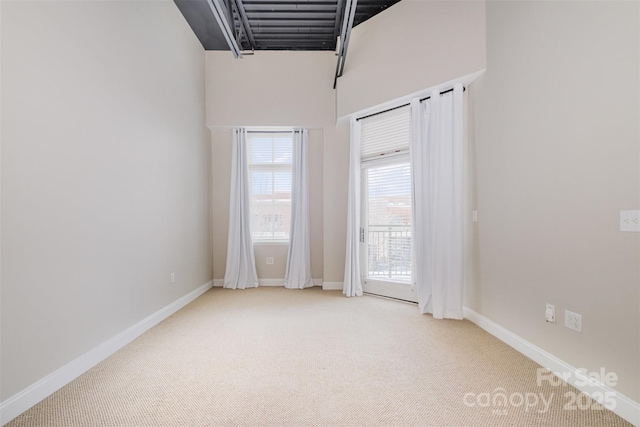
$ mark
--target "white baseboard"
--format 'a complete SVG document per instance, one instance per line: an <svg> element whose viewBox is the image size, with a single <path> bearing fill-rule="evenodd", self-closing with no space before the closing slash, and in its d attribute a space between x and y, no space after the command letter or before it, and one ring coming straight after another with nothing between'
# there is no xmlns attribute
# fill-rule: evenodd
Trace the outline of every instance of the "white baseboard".
<svg viewBox="0 0 640 427"><path fill-rule="evenodd" d="M75 379L125 346L139 336L200 296L212 287L212 282L208 282L161 309L86 353L53 372L0 404L0 424L4 425L39 402Z"/></svg>
<svg viewBox="0 0 640 427"><path fill-rule="evenodd" d="M322 286L323 290L343 290L344 285L343 282L323 282Z"/></svg>
<svg viewBox="0 0 640 427"><path fill-rule="evenodd" d="M284 278L279 278L275 279L259 279L259 286L263 286L267 287L274 286L284 286ZM213 279L213 287L224 287L224 279ZM322 279L313 279L314 286L322 286Z"/></svg>
<svg viewBox="0 0 640 427"><path fill-rule="evenodd" d="M284 278L274 278L270 279L259 279L259 286L263 286L267 287L271 286L275 287L276 286L284 286ZM322 279L312 279L314 288L316 286L321 286L322 284Z"/></svg>
<svg viewBox="0 0 640 427"><path fill-rule="evenodd" d="M259 286L266 287L273 287L284 286L284 278L268 278L266 279L259 279Z"/></svg>
<svg viewBox="0 0 640 427"><path fill-rule="evenodd" d="M587 377L583 372L522 338L482 315L467 307L464 307L464 317L534 361L554 373L564 373L567 382L591 397L596 392L606 396L612 396L616 404L612 411L635 426L640 426L640 403L636 402L599 381Z"/></svg>

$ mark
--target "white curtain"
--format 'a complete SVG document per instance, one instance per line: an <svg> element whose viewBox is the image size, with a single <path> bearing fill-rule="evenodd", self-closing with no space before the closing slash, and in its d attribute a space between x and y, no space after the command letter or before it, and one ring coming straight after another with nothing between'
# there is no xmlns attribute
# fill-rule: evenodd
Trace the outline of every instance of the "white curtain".
<svg viewBox="0 0 640 427"><path fill-rule="evenodd" d="M361 123L352 117L351 121L350 140L350 163L348 197L348 214L347 223L345 272L343 289L343 293L349 297L358 296L362 296L363 292L360 271L360 204L361 200L360 196L361 190L360 186L361 176L360 145L361 129Z"/></svg>
<svg viewBox="0 0 640 427"><path fill-rule="evenodd" d="M290 237L284 287L291 289L302 289L314 286L311 276L310 249L309 213L308 175L308 130L294 130L293 138L292 181L291 212Z"/></svg>
<svg viewBox="0 0 640 427"><path fill-rule="evenodd" d="M250 225L250 194L248 168L246 129L233 129L233 137L229 221L229 227L227 257L224 284L224 288L239 289L258 287L258 282Z"/></svg>
<svg viewBox="0 0 640 427"><path fill-rule="evenodd" d="M455 85L453 91L445 93L433 92L430 98L422 103L416 99L411 102L412 116L410 153L413 187L413 210L414 278L421 312L432 313L434 318L445 318L462 319L463 263L463 226L462 213L463 191L462 185L463 173L463 85Z"/></svg>

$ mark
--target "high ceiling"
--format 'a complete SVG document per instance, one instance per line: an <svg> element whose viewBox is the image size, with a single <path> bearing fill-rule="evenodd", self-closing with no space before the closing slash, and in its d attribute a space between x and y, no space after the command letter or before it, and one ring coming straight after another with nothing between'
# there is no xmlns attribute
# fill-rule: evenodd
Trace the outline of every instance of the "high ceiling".
<svg viewBox="0 0 640 427"><path fill-rule="evenodd" d="M222 4L239 49L243 51L260 50L280 50L329 51L336 50L337 39L342 30L346 5L352 1L356 5L353 26L361 23L396 3L400 0L307 0L174 0L180 10L206 50L231 50L212 11L213 3Z"/></svg>

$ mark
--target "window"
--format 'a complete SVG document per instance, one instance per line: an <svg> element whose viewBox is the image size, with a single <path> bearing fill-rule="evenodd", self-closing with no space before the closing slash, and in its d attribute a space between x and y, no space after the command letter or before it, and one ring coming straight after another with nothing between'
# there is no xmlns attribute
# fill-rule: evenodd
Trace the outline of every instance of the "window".
<svg viewBox="0 0 640 427"><path fill-rule="evenodd" d="M249 132L247 137L248 149L248 163L251 198L250 202L252 239L256 242L288 242L290 225L291 209L292 165L293 137L291 133L285 133Z"/></svg>
<svg viewBox="0 0 640 427"><path fill-rule="evenodd" d="M409 156L409 146L410 112L409 107L403 107L362 119L362 130L361 143L363 206L362 213L363 239L365 243L366 261L365 278L390 282L411 283L411 245L412 211L411 172Z"/></svg>

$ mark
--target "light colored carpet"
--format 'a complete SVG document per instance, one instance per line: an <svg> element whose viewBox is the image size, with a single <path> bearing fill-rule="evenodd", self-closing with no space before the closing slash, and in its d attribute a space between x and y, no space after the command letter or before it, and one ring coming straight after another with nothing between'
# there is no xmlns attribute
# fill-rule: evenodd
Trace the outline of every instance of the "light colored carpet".
<svg viewBox="0 0 640 427"><path fill-rule="evenodd" d="M53 395L12 421L8 426L411 426L626 426L630 425L608 410L565 410L565 393L577 391L568 385L553 387L547 382L537 386L535 363L467 321L437 320L419 313L415 305L373 297L347 298L337 291L261 288L246 290L213 289ZM527 407L518 396L532 400L533 393L551 401L547 411L543 403ZM505 406L486 404L485 396L492 398L502 392L512 401Z"/></svg>

